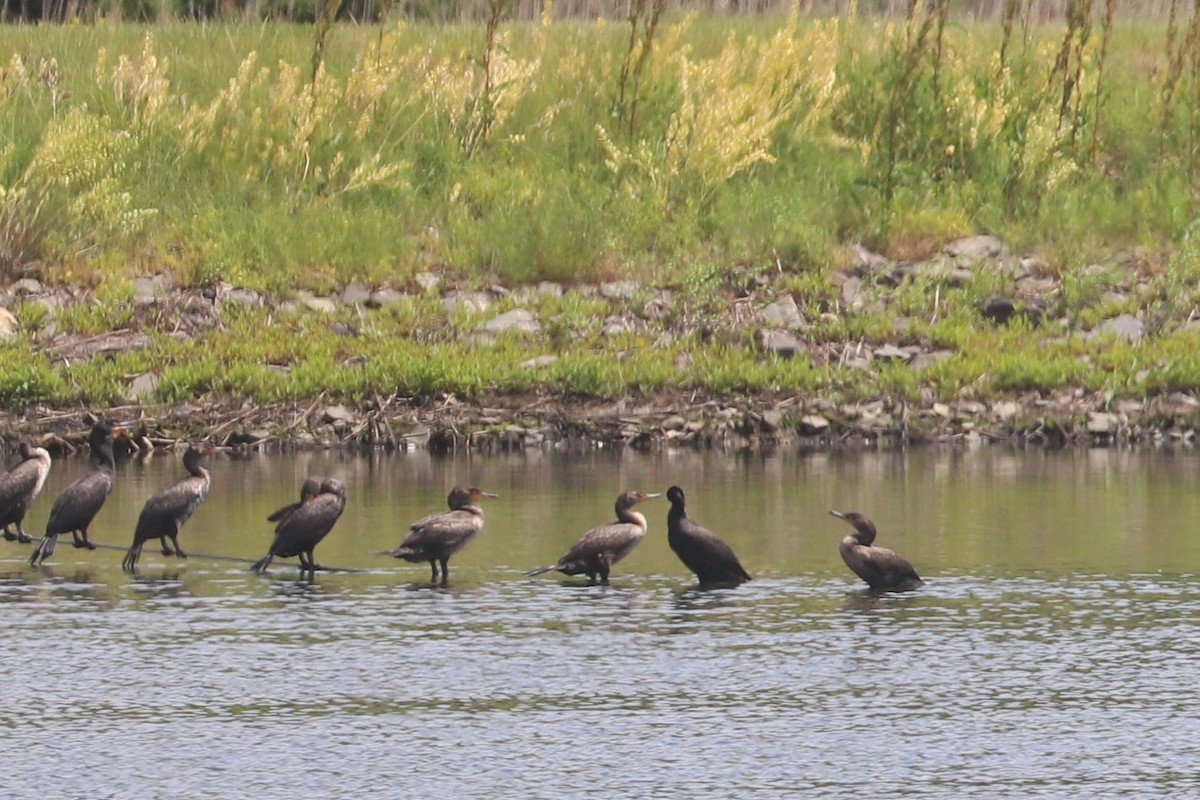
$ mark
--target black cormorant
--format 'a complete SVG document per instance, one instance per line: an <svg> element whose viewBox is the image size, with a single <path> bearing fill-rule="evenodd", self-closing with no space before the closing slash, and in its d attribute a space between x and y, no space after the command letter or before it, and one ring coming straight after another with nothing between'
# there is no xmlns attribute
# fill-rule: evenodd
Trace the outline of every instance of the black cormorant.
<svg viewBox="0 0 1200 800"><path fill-rule="evenodd" d="M30 559L31 566L42 563L53 554L59 534L73 534L73 545L77 548L95 549L95 545L89 540L89 527L113 489L115 478L115 461L113 451L114 435L122 432L108 420L99 420L91 429L88 438L93 466L87 474L68 485L54 500L43 539L39 542Z"/></svg>
<svg viewBox="0 0 1200 800"><path fill-rule="evenodd" d="M266 518L269 522L280 522L298 508L321 493L323 483L325 479L319 476L308 476L300 488L300 498L298 502L287 505L279 509Z"/></svg>
<svg viewBox="0 0 1200 800"><path fill-rule="evenodd" d="M161 539L163 556L176 555L181 558L187 558L186 554L179 545L177 538L181 527L189 519L206 496L211 484L211 473L201 465L203 459L216 451L211 445L205 443L198 446L189 446L183 457L184 467L191 473L150 498L144 506L138 518L133 541L122 562L122 568L131 571L135 569L144 543L151 539ZM174 550L166 542L169 537Z"/></svg>
<svg viewBox="0 0 1200 800"><path fill-rule="evenodd" d="M842 538L839 549L842 557L847 566L868 584L871 589L882 591L906 591L915 589L923 585L923 581L909 562L891 550L873 546L876 535L875 525L870 519L858 512L840 512L831 510L829 514L842 519L854 527L855 532Z"/></svg>
<svg viewBox="0 0 1200 800"><path fill-rule="evenodd" d="M318 492L310 499L294 506L291 511L284 515L275 528L275 537L266 556L251 566L254 572L263 573L275 557L285 558L298 556L302 573L312 573L321 568L313 559L313 550L330 531L345 509L346 493L342 482L332 478L325 478L318 484ZM310 487L309 481L321 480L311 477L303 485Z"/></svg>
<svg viewBox="0 0 1200 800"><path fill-rule="evenodd" d="M22 460L9 471L0 476L0 527L6 540L28 543L33 539L24 532L22 520L43 488L51 466L51 457L44 448L32 446L26 441L20 441L19 450ZM10 526L15 524L17 533L10 532Z"/></svg>
<svg viewBox="0 0 1200 800"><path fill-rule="evenodd" d="M667 519L669 545L680 559L697 577L701 584L733 584L751 580L751 576L742 566L732 548L715 534L691 520L686 513L684 492L677 486L671 486L665 495L672 504Z"/></svg>
<svg viewBox="0 0 1200 800"><path fill-rule="evenodd" d="M497 499L498 495L486 492L474 487L455 487L448 495L449 511L429 515L411 524L409 532L399 546L391 552L392 556L411 562L429 561L433 582L438 582L438 564L441 568L441 582L444 586L448 580L448 561L451 555L462 549L480 532L484 524L484 510L474 503L483 498Z"/></svg>
<svg viewBox="0 0 1200 800"><path fill-rule="evenodd" d="M586 574L590 583L595 583L598 576L602 584L607 584L611 567L629 554L645 535L647 528L647 521L641 513L633 510L633 506L645 500L660 497L659 493L648 494L637 491L626 491L617 498L615 505L617 521L587 531L557 563L529 571L527 575L533 576L552 571L558 571L569 576Z"/></svg>

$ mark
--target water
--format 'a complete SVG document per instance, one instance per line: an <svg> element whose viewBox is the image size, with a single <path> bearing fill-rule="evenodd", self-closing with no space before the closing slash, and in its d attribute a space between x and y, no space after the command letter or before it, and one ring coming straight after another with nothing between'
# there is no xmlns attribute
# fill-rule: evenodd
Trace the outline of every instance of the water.
<svg viewBox="0 0 1200 800"><path fill-rule="evenodd" d="M293 498L308 471L340 477L351 489L346 514L316 555L321 562L368 570L301 581L288 561L264 577L247 574L244 563L193 558L181 565L147 545L138 577L124 575L115 550L76 551L64 540L44 571L24 565L30 547L0 542L0 669L5 677L0 720L8 734L2 797L564 797L860 798L892 793L938 798L1179 797L1200 792L1197 762L1200 592L1195 452L1012 452L996 451L729 456L689 453L436 459L423 454L377 457L331 454L215 460L213 494L180 536L188 551L254 559L271 540L266 514ZM652 531L603 588L555 575L526 579L522 570L553 561L589 526L610 520L614 496L624 487L663 492L673 482L686 488L691 514L732 543L757 580L735 589L699 591L665 544L665 499L643 504ZM458 481L499 492L480 538L452 560L449 588L430 587L427 568L369 554L396 545L410 520L442 507L447 488ZM842 566L836 550L845 525L825 513L830 507L868 512L879 525L881 543L906 555L930 582L920 593L872 596ZM119 464L118 488L92 530L95 541L125 546L144 498L182 472L177 455ZM26 528L40 534L53 495L84 468L82 461L60 461Z"/></svg>

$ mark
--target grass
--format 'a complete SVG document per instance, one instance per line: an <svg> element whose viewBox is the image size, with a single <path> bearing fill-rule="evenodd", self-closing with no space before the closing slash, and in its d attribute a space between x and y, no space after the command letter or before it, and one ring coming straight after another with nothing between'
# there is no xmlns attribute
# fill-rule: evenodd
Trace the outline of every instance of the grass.
<svg viewBox="0 0 1200 800"><path fill-rule="evenodd" d="M1002 24L940 18L919 5L910 19L667 16L652 30L650 50L630 53L627 25L611 23L500 23L490 40L483 25L337 26L324 41L321 72L312 75L313 29L305 26L218 24L19 26L0 30L0 270L86 291L86 301L52 313L33 301L13 306L26 340L0 350L0 403L120 403L131 376L153 368L166 403L212 394L266 402L327 394L355 400L394 393L420 398L554 392L586 399L673 393L821 395L835 401L887 396L913 401L1070 390L1147 395L1200 385L1189 318L1196 307L1196 132L1183 99L1195 95L1197 37L1167 37L1165 21L1105 18L1094 32L1075 17L1010 38L1001 56ZM1013 293L1011 278L989 273L958 289L927 277L864 287L873 299L861 312L844 309L832 277L858 241L896 260L920 260L953 238L981 231L997 233L1021 253L1035 253L1058 288L1047 324L991 327L976 310L991 295ZM133 308L131 278L157 271L194 290L223 281L283 300L300 288L325 294L354 281L413 292L386 310L333 315L224 307L216 324L176 338L177 316ZM786 292L797 301L811 346L915 344L956 354L920 372L896 363L854 369L765 353L758 345L753 309ZM436 271L447 286L522 288L547 280L567 285L565 296L515 294L496 308L528 307L539 315L542 333L487 342L474 336L482 316L444 310L437 295L416 292L414 276ZM64 364L28 345L40 337L92 335L117 328L150 334L147 350ZM1142 316L1149 335L1137 346L1082 335L1120 312ZM646 285L630 302L610 303L577 288L628 276ZM614 315L632 323L626 334L604 335L605 319ZM673 292L665 307L651 308L652 288ZM559 359L534 370L521 363L540 354ZM638 71L617 102L625 63Z"/></svg>

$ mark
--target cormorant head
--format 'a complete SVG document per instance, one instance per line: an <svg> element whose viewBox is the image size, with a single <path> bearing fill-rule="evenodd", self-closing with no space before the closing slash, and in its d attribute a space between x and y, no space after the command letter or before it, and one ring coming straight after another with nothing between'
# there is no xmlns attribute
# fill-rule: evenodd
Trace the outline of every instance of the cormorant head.
<svg viewBox="0 0 1200 800"><path fill-rule="evenodd" d="M630 490L622 493L618 498L615 505L618 513L622 510L628 509L645 500L661 497L661 493L644 493L640 491Z"/></svg>
<svg viewBox="0 0 1200 800"><path fill-rule="evenodd" d="M486 492L476 487L470 487L458 486L450 491L448 498L448 504L451 509L459 509L471 504L483 498L498 499L498 495L490 492Z"/></svg>
<svg viewBox="0 0 1200 800"><path fill-rule="evenodd" d="M876 529L874 524L869 518L858 512L842 512L831 510L830 514L844 520L855 528L854 538L862 545L870 546L876 537Z"/></svg>
<svg viewBox="0 0 1200 800"><path fill-rule="evenodd" d="M302 485L300 492L302 502L306 502L324 491L323 487L330 479L325 479L319 476L312 475L306 478Z"/></svg>
<svg viewBox="0 0 1200 800"><path fill-rule="evenodd" d="M345 488L341 481L333 478L325 478L320 484L318 493L323 494L332 494L344 499L346 494Z"/></svg>
<svg viewBox="0 0 1200 800"><path fill-rule="evenodd" d="M682 508L685 504L685 496L683 490L677 486L671 486L666 493L667 500L675 506Z"/></svg>

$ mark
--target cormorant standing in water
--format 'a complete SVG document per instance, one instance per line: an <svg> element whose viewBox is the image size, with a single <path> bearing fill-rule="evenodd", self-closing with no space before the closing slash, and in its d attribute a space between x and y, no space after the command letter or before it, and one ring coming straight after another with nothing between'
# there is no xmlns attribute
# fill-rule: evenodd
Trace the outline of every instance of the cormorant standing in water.
<svg viewBox="0 0 1200 800"><path fill-rule="evenodd" d="M252 572L264 573L275 556L284 558L298 556L302 573L312 573L321 568L313 559L313 551L318 543L328 534L343 512L346 500L346 493L343 484L336 479L311 477L306 480L302 489L302 499L311 486L310 482L319 481L316 493L308 500L283 509L271 517L276 518L286 510L275 529L275 537L266 556L252 566Z"/></svg>
<svg viewBox="0 0 1200 800"><path fill-rule="evenodd" d="M115 462L113 451L114 436L122 430L103 418L94 424L88 437L93 467L87 474L73 482L60 493L53 503L43 539L39 542L30 559L30 564L35 566L42 563L53 554L59 534L72 533L74 547L95 549L95 545L89 540L88 528L114 488Z"/></svg>
<svg viewBox="0 0 1200 800"><path fill-rule="evenodd" d="M205 443L198 446L189 446L183 457L184 467L191 473L150 498L144 506L138 518L133 541L122 562L123 569L130 571L135 570L144 543L151 539L161 539L163 556L176 555L181 558L187 558L186 554L179 545L177 537L181 527L189 519L206 496L211 484L211 473L201 465L201 461L215 451L211 445ZM169 537L174 550L166 543Z"/></svg>
<svg viewBox="0 0 1200 800"><path fill-rule="evenodd" d="M671 486L665 495L672 505L667 518L669 545L688 569L695 573L701 584L734 584L752 580L750 576L740 563L732 548L715 534L691 520L686 513L684 492L677 486Z"/></svg>
<svg viewBox="0 0 1200 800"><path fill-rule="evenodd" d="M322 486L325 480L318 476L308 476L303 483L300 492L300 500L296 503L289 504L279 509L270 515L267 520L273 522L280 522L302 505L318 496L322 491Z"/></svg>
<svg viewBox="0 0 1200 800"><path fill-rule="evenodd" d="M891 550L871 545L876 537L876 527L869 518L857 512L840 512L831 510L829 514L842 519L854 527L855 533L842 538L839 549L845 563L874 590L885 591L909 591L923 586L923 581L909 562Z"/></svg>
<svg viewBox="0 0 1200 800"><path fill-rule="evenodd" d="M529 571L526 575L533 576L552 571L558 571L569 576L586 574L590 583L595 583L598 576L602 584L607 585L610 568L629 554L645 535L647 528L647 521L641 513L632 509L639 502L661 496L657 494L648 494L637 491L626 491L617 498L615 505L617 521L587 531L565 555L555 564Z"/></svg>
<svg viewBox="0 0 1200 800"><path fill-rule="evenodd" d="M409 532L399 546L391 552L392 556L411 562L429 561L432 574L431 581L438 582L438 565L441 565L441 582L444 586L448 580L448 561L451 555L462 549L480 532L484 524L484 511L474 503L483 498L497 499L498 495L483 491L475 487L460 487L453 488L448 497L449 511L429 515L411 524Z"/></svg>
<svg viewBox="0 0 1200 800"><path fill-rule="evenodd" d="M51 457L44 448L31 446L26 440L19 443L19 450L22 460L8 472L0 476L0 526L5 540L29 543L33 539L23 531L23 518L41 491L51 467ZM8 527L15 524L17 531L14 535Z"/></svg>

